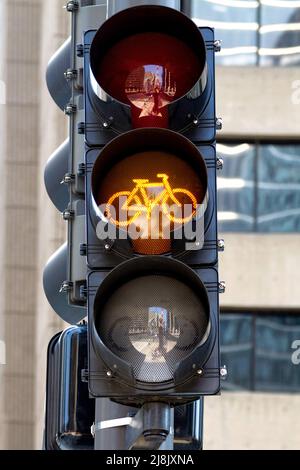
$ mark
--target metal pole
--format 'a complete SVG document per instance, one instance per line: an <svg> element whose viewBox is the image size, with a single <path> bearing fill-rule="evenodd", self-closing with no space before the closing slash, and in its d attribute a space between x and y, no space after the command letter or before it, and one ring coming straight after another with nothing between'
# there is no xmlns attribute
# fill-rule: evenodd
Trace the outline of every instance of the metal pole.
<svg viewBox="0 0 300 470"><path fill-rule="evenodd" d="M126 410L128 407L116 404L107 399L99 399L96 401L96 420L93 428L95 439L95 449L108 450L124 450L128 449L137 450L173 450L174 424L174 411L169 404L160 402L152 402L146 403L139 409L134 409L125 415Z"/></svg>
<svg viewBox="0 0 300 470"><path fill-rule="evenodd" d="M95 450L127 450L126 437L126 426L122 425L122 420L133 416L137 411L137 409L132 408L112 402L109 398L96 398L95 419L95 444L94 446ZM119 424L117 421L115 427L108 427L102 429L96 424L112 420L119 420Z"/></svg>

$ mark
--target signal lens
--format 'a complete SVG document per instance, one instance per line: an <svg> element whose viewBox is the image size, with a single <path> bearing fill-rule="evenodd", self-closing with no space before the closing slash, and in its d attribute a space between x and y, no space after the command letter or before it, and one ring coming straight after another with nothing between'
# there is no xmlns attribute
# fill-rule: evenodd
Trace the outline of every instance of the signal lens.
<svg viewBox="0 0 300 470"><path fill-rule="evenodd" d="M133 278L119 281L119 285L109 290L109 296L98 293L100 305L96 301L95 318L95 324L97 332L102 341L109 350L124 361L132 365L135 377L139 382L154 383L166 382L173 379L176 366L189 355L201 344L207 339L210 327L209 310L206 291L201 283L196 290L193 283L189 284L188 278L184 279L172 274L171 262L169 267L170 273L142 274L138 272ZM140 263L146 265L147 261Z"/></svg>
<svg viewBox="0 0 300 470"><path fill-rule="evenodd" d="M112 97L131 106L133 127L168 127L168 116L167 105L173 101L186 95L192 88L199 78L203 69L203 63L191 48L179 38L166 34L155 32L146 32L132 35L121 40L111 47L106 55L101 59L97 73L96 78L101 87Z"/></svg>
<svg viewBox="0 0 300 470"><path fill-rule="evenodd" d="M156 151L144 152L128 156L114 165L103 179L98 191L96 201L98 205L105 206L105 216L111 223L123 228L135 228L140 236L133 242L137 252L147 254L168 251L170 240L170 231L174 230L174 224L178 227L191 220L196 211L198 203L204 200L205 188L199 177L191 166L175 155L169 153Z"/></svg>
<svg viewBox="0 0 300 470"><path fill-rule="evenodd" d="M103 217L119 229L127 231L135 252L139 254L163 254L171 251L171 235L175 230L180 229L197 215L200 207L204 208L203 214L207 203L207 174L205 164L201 155L196 147L183 137L169 130L157 129L139 129L120 136L106 146L99 156L94 166L92 180L93 198Z"/></svg>

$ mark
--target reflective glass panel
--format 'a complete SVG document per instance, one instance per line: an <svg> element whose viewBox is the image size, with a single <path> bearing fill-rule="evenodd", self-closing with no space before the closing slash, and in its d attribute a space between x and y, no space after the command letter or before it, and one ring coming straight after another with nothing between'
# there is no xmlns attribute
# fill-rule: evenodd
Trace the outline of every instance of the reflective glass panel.
<svg viewBox="0 0 300 470"><path fill-rule="evenodd" d="M292 359L293 350L292 345L294 341L300 339L300 320L299 316L258 316L256 320L255 351L255 389L261 391L287 391L291 392L300 390L300 373L299 365L293 364Z"/></svg>
<svg viewBox="0 0 300 470"><path fill-rule="evenodd" d="M96 312L96 327L99 335L108 349L121 359L132 365L134 373L136 379L143 382L161 382L172 380L178 363L189 355L207 336L209 325L209 313L204 299L185 283L167 275L145 275L129 281L116 288L112 294L106 301L100 312Z"/></svg>
<svg viewBox="0 0 300 470"><path fill-rule="evenodd" d="M210 26L215 28L215 38L222 40L222 51L216 55L217 64L226 65L255 65L257 61L258 12L258 1L252 0L240 0L236 1L230 0L191 0L190 15L198 26Z"/></svg>
<svg viewBox="0 0 300 470"><path fill-rule="evenodd" d="M258 150L257 187L257 230L260 232L300 232L300 145L283 145L265 144L259 146Z"/></svg>
<svg viewBox="0 0 300 470"><path fill-rule="evenodd" d="M262 0L260 14L260 27L259 31L260 35L259 64L266 66L295 66L300 64L300 1L278 0Z"/></svg>
<svg viewBox="0 0 300 470"><path fill-rule="evenodd" d="M221 317L220 338L221 350L221 363L226 365L228 369L228 378L222 384L222 388L228 390L247 389L251 389L252 367L253 333L253 320L252 316L244 314L243 315L235 314L223 314Z"/></svg>
<svg viewBox="0 0 300 470"><path fill-rule="evenodd" d="M216 57L217 63L223 65L252 65L275 66L297 66L300 62L300 0L202 0L192 0L189 12L198 26L213 26L216 31L216 38L222 40L222 50Z"/></svg>
<svg viewBox="0 0 300 470"><path fill-rule="evenodd" d="M226 381L221 383L223 390L247 390L281 392L300 392L300 363L300 315L295 313L288 314L284 313L274 315L246 311L242 313L221 313L220 335L221 353L221 364L227 365L228 375Z"/></svg>

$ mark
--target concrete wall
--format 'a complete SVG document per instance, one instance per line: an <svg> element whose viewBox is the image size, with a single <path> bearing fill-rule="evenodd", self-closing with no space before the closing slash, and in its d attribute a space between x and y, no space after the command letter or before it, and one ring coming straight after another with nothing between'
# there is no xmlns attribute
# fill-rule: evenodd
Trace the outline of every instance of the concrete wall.
<svg viewBox="0 0 300 470"><path fill-rule="evenodd" d="M299 82L300 78L299 67L288 68L260 67L217 67L217 114L223 117L223 130L219 137L234 138L245 136L257 138L276 138L299 139L300 125L300 115ZM298 82L298 92L296 87Z"/></svg>
<svg viewBox="0 0 300 470"><path fill-rule="evenodd" d="M6 138L1 141L2 149L0 163L0 205L2 218L0 228L0 261L1 281L0 310L2 317L1 339L3 334L6 342L7 364L0 367L1 378L0 413L0 449L26 449L34 447L36 420L35 404L39 403L39 418L43 419L41 409L43 405L45 368L45 351L49 337L59 326L56 317L42 299L41 267L45 260L64 237L65 226L54 212L44 192L41 175L41 168L53 149L65 138L66 132L65 122L46 95L44 80L46 61L66 36L68 15L62 12L63 0L44 2L40 0L9 0L1 2L1 30L5 40L1 40L0 49L3 62L2 77L6 83L7 99L1 129ZM42 438L39 425L40 443Z"/></svg>
<svg viewBox="0 0 300 470"><path fill-rule="evenodd" d="M225 450L256 450L285 450L289 449L300 450L300 422L299 418L300 400L300 395L257 393L224 393L218 397L206 397L204 407L204 448L208 450L220 449Z"/></svg>
<svg viewBox="0 0 300 470"><path fill-rule="evenodd" d="M1 448L27 448L33 446L34 421L33 416L34 402L33 398L35 389L34 384L35 368L33 367L35 355L34 350L37 260L36 252L38 211L37 202L38 149L39 135L38 129L39 115L39 81L37 72L39 65L40 26L38 20L41 14L41 2L25 0L17 1L5 1L5 15L2 21L6 27L6 39L2 52L5 63L4 81L6 85L7 97L5 122L6 146L1 158L1 198L4 208L4 222L1 228L2 257L1 261L2 273L1 283L3 291L0 310L4 316L4 327L7 355L6 359L7 363L3 368L2 397Z"/></svg>
<svg viewBox="0 0 300 470"><path fill-rule="evenodd" d="M299 273L300 259L300 234L237 234L227 233L223 234L225 241L225 251L220 254L220 278L226 280L226 292L221 297L221 306L228 307L293 308L300 310L300 277Z"/></svg>
<svg viewBox="0 0 300 470"><path fill-rule="evenodd" d="M5 165L3 161L5 159L0 159L0 179L1 183L0 188L0 212L2 216L0 227L0 276L2 280L5 274L4 259L4 244L5 224L6 220L5 215L5 203L4 199L5 191L4 187L5 175ZM2 94L2 100L0 103L0 154L5 156L6 146L6 108L5 103L6 97L4 91L4 97ZM5 81L5 56L4 56L6 37L6 28L3 24L3 28L0 28L0 43L1 47L0 60L0 78L2 87L6 88ZM4 305L2 300L0 306L0 340L5 348L5 316L3 310ZM4 400L5 390L3 385L0 385L0 423L2 424L5 418L4 409ZM0 384L4 384L4 377L5 365L2 363L5 362L5 358L0 359ZM0 2L0 18L6 18L6 6L4 2ZM0 425L0 449L4 440L4 427ZM5 289L4 288L3 283L0 283L0 299L4 298Z"/></svg>

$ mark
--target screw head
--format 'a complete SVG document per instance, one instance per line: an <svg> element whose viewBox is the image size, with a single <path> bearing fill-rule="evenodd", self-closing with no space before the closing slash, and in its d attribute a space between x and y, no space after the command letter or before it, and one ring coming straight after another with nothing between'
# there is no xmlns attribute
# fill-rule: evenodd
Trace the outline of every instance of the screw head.
<svg viewBox="0 0 300 470"><path fill-rule="evenodd" d="M221 50L222 41L220 40L215 40L214 43L214 48L215 52L220 52Z"/></svg>
<svg viewBox="0 0 300 470"><path fill-rule="evenodd" d="M110 377L112 376L112 373L109 369L106 373L107 376Z"/></svg>
<svg viewBox="0 0 300 470"><path fill-rule="evenodd" d="M70 103L68 104L67 104L64 110L65 114L69 116L74 113L75 113L77 109L75 104Z"/></svg>
<svg viewBox="0 0 300 470"><path fill-rule="evenodd" d="M225 365L221 367L220 370L220 375L222 379L226 379L227 375L228 374L226 365Z"/></svg>
<svg viewBox="0 0 300 470"><path fill-rule="evenodd" d="M225 293L226 288L226 284L225 281L220 281L219 284L219 293Z"/></svg>
<svg viewBox="0 0 300 470"><path fill-rule="evenodd" d="M69 209L65 210L62 214L63 220L67 221L73 219L75 214L73 210L70 210Z"/></svg>
<svg viewBox="0 0 300 470"><path fill-rule="evenodd" d="M61 184L69 184L73 182L75 178L75 175L71 174L72 173L67 173L64 177L62 181L61 180Z"/></svg>
<svg viewBox="0 0 300 470"><path fill-rule="evenodd" d="M77 76L77 70L69 69L68 68L64 74L65 79L68 81L75 79Z"/></svg>
<svg viewBox="0 0 300 470"><path fill-rule="evenodd" d="M110 244L107 243L107 245L106 243L104 247L106 251L109 251L111 248Z"/></svg>
<svg viewBox="0 0 300 470"><path fill-rule="evenodd" d="M199 122L198 118L194 118L193 121L193 125L198 126Z"/></svg>
<svg viewBox="0 0 300 470"><path fill-rule="evenodd" d="M225 247L225 243L224 239L218 239L218 250L220 251L224 251Z"/></svg>
<svg viewBox="0 0 300 470"><path fill-rule="evenodd" d="M224 165L224 160L221 158L217 158L216 165L217 170L222 170Z"/></svg>
<svg viewBox="0 0 300 470"><path fill-rule="evenodd" d="M73 0L69 1L64 7L68 12L73 12L78 10L79 9L79 5L77 1Z"/></svg>
<svg viewBox="0 0 300 470"><path fill-rule="evenodd" d="M223 121L221 117L218 117L216 120L216 128L217 130L221 130L223 126Z"/></svg>
<svg viewBox="0 0 300 470"><path fill-rule="evenodd" d="M109 128L109 123L106 121L104 121L103 124L102 124L105 129Z"/></svg>
<svg viewBox="0 0 300 470"><path fill-rule="evenodd" d="M203 374L203 370L202 369L198 369L197 372L198 375L202 375Z"/></svg>
<svg viewBox="0 0 300 470"><path fill-rule="evenodd" d="M67 280L62 283L62 284L59 292L62 293L67 293L71 291L73 285L71 281L67 281Z"/></svg>

